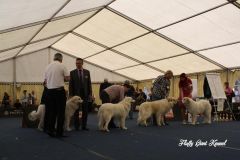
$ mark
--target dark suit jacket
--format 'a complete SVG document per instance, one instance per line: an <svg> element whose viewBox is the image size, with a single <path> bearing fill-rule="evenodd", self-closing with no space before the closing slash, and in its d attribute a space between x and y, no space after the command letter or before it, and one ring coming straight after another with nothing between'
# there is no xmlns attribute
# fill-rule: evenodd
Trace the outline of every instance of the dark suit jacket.
<svg viewBox="0 0 240 160"><path fill-rule="evenodd" d="M78 69L77 69L70 71L69 91L69 96L73 96L76 95L80 96L83 100L88 100L89 96L92 96L92 90L91 83L90 72L88 70L84 69L83 70L83 81L80 81L78 71Z"/></svg>
<svg viewBox="0 0 240 160"><path fill-rule="evenodd" d="M100 96L102 91L112 85L112 84L108 82L105 82L100 84L99 95Z"/></svg>

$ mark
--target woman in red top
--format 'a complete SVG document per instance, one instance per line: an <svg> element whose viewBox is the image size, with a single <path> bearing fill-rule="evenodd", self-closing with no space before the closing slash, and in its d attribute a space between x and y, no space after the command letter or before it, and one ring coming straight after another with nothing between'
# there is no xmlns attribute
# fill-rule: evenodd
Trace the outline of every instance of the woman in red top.
<svg viewBox="0 0 240 160"><path fill-rule="evenodd" d="M192 98L192 89L193 91L192 83L191 79L187 77L188 76L184 73L183 72L180 76L179 87L179 106L181 110L181 114L183 122L183 124L186 124L187 117L185 116L186 108L182 102L182 100L185 96L186 97Z"/></svg>
<svg viewBox="0 0 240 160"><path fill-rule="evenodd" d="M225 88L224 90L228 101L230 104L231 106L232 102L232 97L234 97L233 91L231 87L229 86L229 82L225 82L224 84Z"/></svg>

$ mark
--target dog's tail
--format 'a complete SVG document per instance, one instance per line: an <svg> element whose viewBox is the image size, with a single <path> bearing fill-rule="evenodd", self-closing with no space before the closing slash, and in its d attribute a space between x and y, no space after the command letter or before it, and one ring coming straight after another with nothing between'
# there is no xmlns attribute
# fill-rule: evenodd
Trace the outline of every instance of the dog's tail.
<svg viewBox="0 0 240 160"><path fill-rule="evenodd" d="M36 111L33 111L28 114L28 119L32 121L35 121L37 118L36 119L37 113Z"/></svg>
<svg viewBox="0 0 240 160"><path fill-rule="evenodd" d="M101 113L102 115L102 110L103 109L99 108L97 116L100 117Z"/></svg>

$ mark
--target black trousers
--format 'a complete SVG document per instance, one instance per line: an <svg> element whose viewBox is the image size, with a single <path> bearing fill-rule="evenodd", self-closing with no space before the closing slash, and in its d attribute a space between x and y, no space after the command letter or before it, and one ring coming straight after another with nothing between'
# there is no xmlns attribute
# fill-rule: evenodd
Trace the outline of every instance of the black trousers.
<svg viewBox="0 0 240 160"><path fill-rule="evenodd" d="M110 103L110 99L108 93L107 93L103 90L100 95L101 101L102 99L102 104L106 103ZM108 127L111 128L116 128L116 126L114 122L114 118L112 118L109 123Z"/></svg>
<svg viewBox="0 0 240 160"><path fill-rule="evenodd" d="M76 110L76 112L74 114L74 126L76 130L79 130L80 124L81 126L81 128L84 129L87 127L88 109L88 100L86 97L84 100L83 98L83 103L79 105L81 105L81 108L80 106L78 110ZM82 111L82 116L81 121L80 123L79 113L80 109Z"/></svg>
<svg viewBox="0 0 240 160"><path fill-rule="evenodd" d="M64 123L65 116L66 98L66 93L63 87L60 88L56 89L47 89L47 97L45 102L46 107L45 114L45 125L46 123L45 131L50 132L48 133L54 134L55 130L55 124L57 120L56 136L61 136L63 135Z"/></svg>
<svg viewBox="0 0 240 160"><path fill-rule="evenodd" d="M100 95L100 98L102 102L102 104L106 103L110 103L110 99L108 94L103 90Z"/></svg>

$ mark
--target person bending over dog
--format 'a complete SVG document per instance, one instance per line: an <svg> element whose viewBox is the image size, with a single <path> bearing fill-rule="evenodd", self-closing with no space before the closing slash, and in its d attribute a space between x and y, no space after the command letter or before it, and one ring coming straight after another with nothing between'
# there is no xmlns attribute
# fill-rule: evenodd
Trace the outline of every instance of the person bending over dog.
<svg viewBox="0 0 240 160"><path fill-rule="evenodd" d="M102 104L107 103L117 103L124 99L124 96L126 92L130 89L130 85L126 83L124 83L123 86L119 85L113 85L107 88L102 91L100 97L102 101ZM116 128L116 126L114 122L113 117L110 122L108 127L111 128Z"/></svg>

